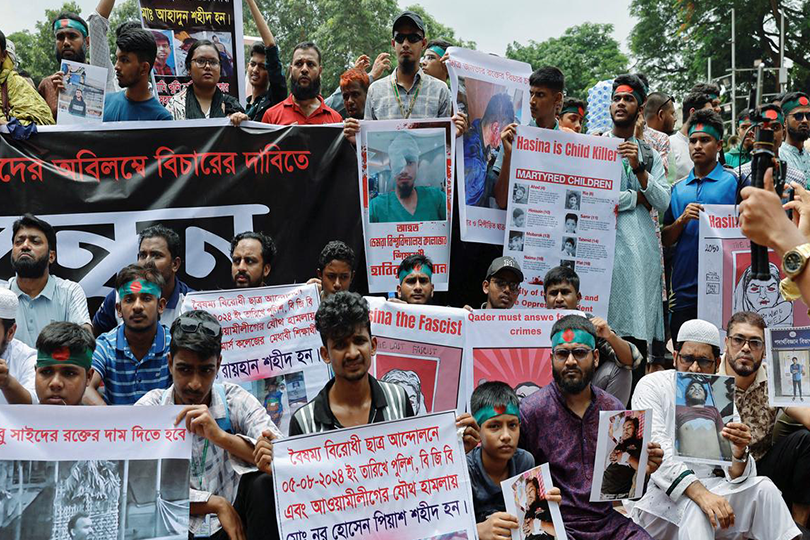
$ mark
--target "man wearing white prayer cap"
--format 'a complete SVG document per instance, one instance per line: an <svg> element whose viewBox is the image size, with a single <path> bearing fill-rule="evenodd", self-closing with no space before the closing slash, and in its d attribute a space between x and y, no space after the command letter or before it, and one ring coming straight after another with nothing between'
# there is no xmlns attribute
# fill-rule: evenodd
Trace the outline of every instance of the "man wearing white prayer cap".
<svg viewBox="0 0 810 540"><path fill-rule="evenodd" d="M747 446L751 439L749 427L739 422L728 422L720 434L731 443L733 457L731 466L718 467L699 463L691 463L674 457L674 444L676 405L675 371L714 374L720 361L720 338L718 328L706 321L696 319L683 323L674 345L675 369L648 374L639 381L632 399L632 409L653 409L652 442L659 443L665 454L663 464L651 477L646 494L637 502L626 502L630 517L657 540L694 540L752 538L763 540L786 540L801 538L801 534L775 485L767 477L757 476L755 460L749 457Z"/></svg>
<svg viewBox="0 0 810 540"><path fill-rule="evenodd" d="M36 403L35 380L36 350L13 338L17 328L15 319L17 314L18 298L13 292L6 288L0 286L0 405L9 404L27 404Z"/></svg>

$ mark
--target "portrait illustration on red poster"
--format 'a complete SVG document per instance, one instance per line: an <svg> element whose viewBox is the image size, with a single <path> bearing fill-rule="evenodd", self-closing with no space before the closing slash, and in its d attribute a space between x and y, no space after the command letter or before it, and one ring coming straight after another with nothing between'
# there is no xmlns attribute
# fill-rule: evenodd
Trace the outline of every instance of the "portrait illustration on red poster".
<svg viewBox="0 0 810 540"><path fill-rule="evenodd" d="M552 378L551 361L551 350L547 348L478 348L473 350L473 385L477 386L488 381L501 381L510 385L516 392L521 400L551 382Z"/></svg>
<svg viewBox="0 0 810 540"><path fill-rule="evenodd" d="M420 358L412 356L382 354L378 353L376 357L377 377L383 381L400 385L405 389L416 415L429 413L434 410L433 404L440 361L438 358Z"/></svg>
<svg viewBox="0 0 810 540"><path fill-rule="evenodd" d="M762 316L768 327L789 326L793 325L793 303L783 300L779 291L779 283L782 277L780 271L781 258L774 252L769 250L769 279L765 280L754 279L751 269L750 243L746 239L723 240L724 258L723 325L735 313L742 311L754 311Z"/></svg>

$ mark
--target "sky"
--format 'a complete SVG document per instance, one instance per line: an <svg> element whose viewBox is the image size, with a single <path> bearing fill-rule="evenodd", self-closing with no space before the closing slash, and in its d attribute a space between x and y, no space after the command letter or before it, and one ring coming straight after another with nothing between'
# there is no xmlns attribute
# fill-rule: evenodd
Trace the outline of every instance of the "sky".
<svg viewBox="0 0 810 540"><path fill-rule="evenodd" d="M504 55L508 43L515 41L525 45L530 39L539 42L552 37L559 37L568 27L587 22L610 23L615 27L614 36L620 43L624 52L628 53L627 38L635 22L628 14L629 0L568 0L563 3L550 0L512 0L504 4L491 0L467 0L463 3L444 0L398 0L401 6L420 4L440 22L454 29L459 38L475 41L479 50ZM9 5L14 3L14 9L3 9L3 19L0 28L6 35L24 29L33 30L35 22L43 17L46 8L53 8L62 4L62 0L0 0L0 4ZM92 12L99 0L78 0L85 16ZM564 9L549 9L549 5L564 6ZM463 4L463 11L457 8ZM508 12L501 7L508 6Z"/></svg>

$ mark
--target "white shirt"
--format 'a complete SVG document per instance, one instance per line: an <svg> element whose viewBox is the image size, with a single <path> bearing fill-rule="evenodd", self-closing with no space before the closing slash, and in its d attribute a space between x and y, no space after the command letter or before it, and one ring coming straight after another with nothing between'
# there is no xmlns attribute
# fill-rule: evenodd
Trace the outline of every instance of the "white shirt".
<svg viewBox="0 0 810 540"><path fill-rule="evenodd" d="M689 153L689 139L680 131L676 131L670 138L670 152L674 159L675 168L674 179L679 180L689 175L694 166Z"/></svg>
<svg viewBox="0 0 810 540"><path fill-rule="evenodd" d="M0 354L0 358L6 361L9 369L9 374L30 393L33 405L38 403L35 387L36 350L16 339L12 339L5 350ZM0 390L0 405L7 405L8 401Z"/></svg>

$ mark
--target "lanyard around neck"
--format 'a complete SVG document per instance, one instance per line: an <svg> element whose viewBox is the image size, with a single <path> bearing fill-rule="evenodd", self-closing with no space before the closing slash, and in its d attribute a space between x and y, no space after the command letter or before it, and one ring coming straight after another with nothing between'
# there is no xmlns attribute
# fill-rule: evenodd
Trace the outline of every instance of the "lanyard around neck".
<svg viewBox="0 0 810 540"><path fill-rule="evenodd" d="M401 113L404 119L408 119L410 116L415 106L422 85L423 79L420 77L414 96L410 101L407 113L404 108L403 103L398 90L398 81L395 74L395 78L390 81Z"/></svg>

